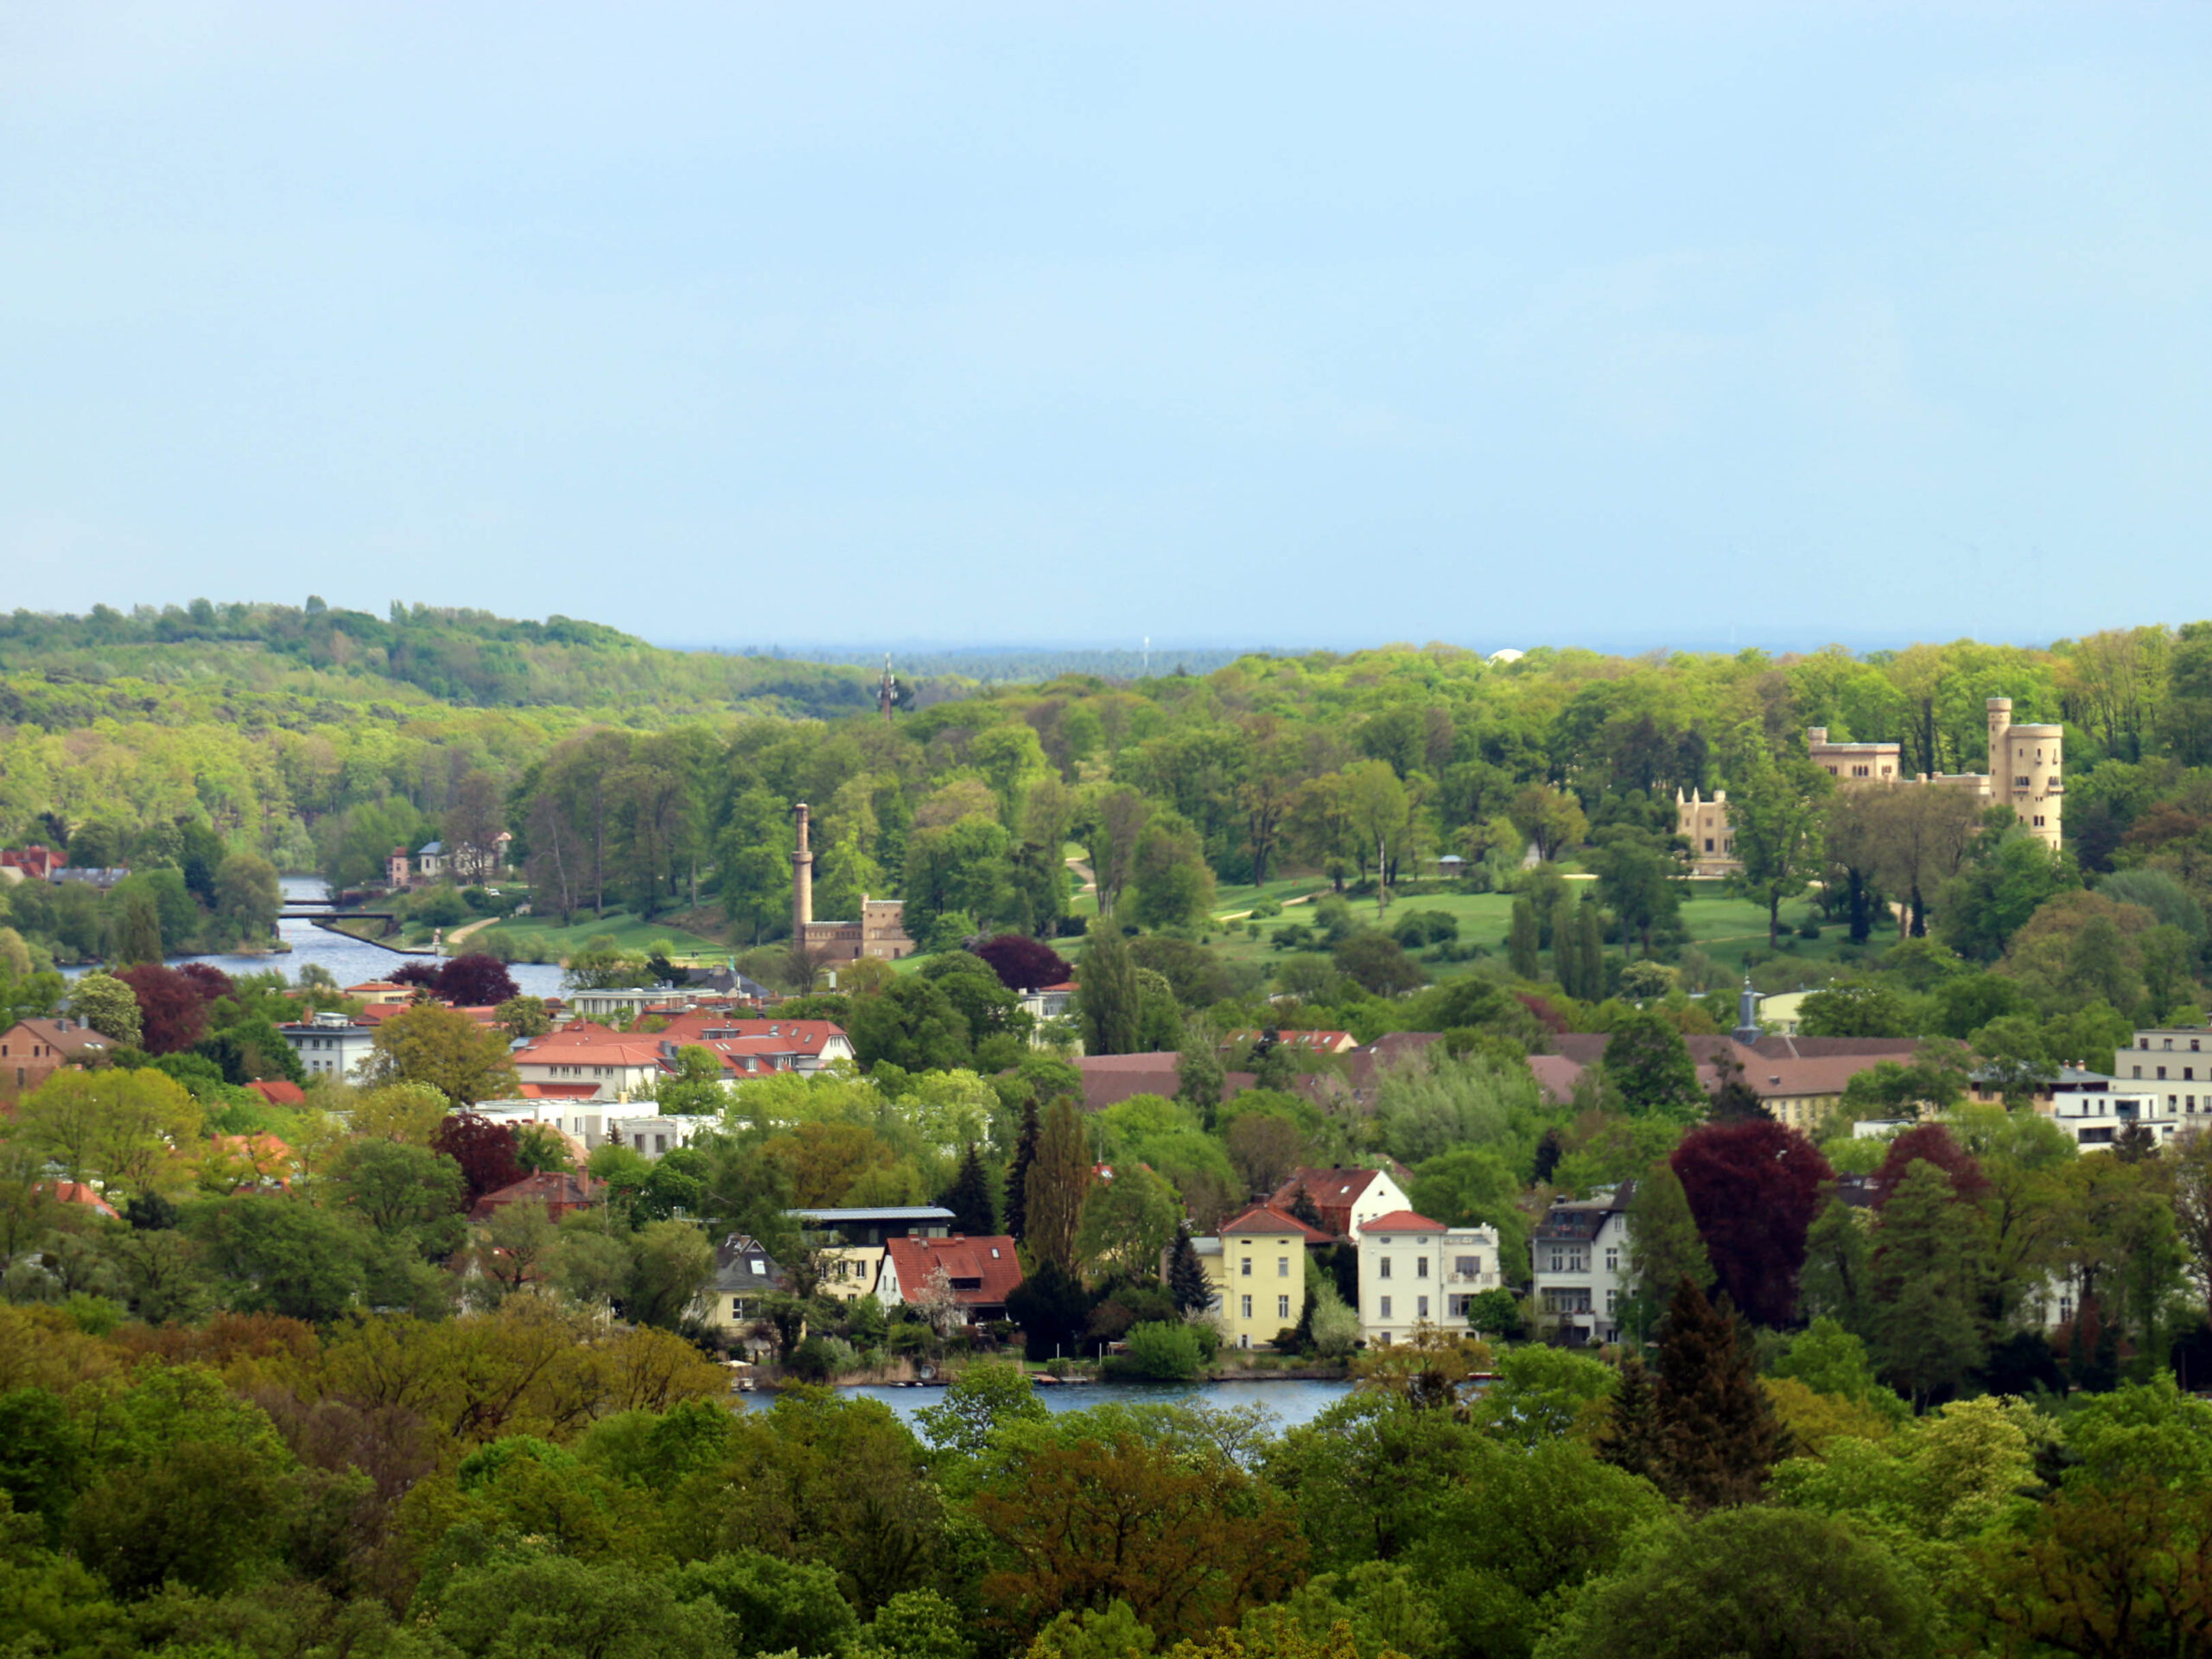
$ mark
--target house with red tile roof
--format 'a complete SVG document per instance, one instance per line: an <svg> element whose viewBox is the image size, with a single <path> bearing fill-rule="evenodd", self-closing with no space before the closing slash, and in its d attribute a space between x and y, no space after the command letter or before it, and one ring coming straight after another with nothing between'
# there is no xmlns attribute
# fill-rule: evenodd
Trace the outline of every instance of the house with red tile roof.
<svg viewBox="0 0 2212 1659"><path fill-rule="evenodd" d="M67 1018L22 1019L0 1033L0 1100L14 1099L31 1091L64 1066L79 1066L105 1059L110 1048L109 1039L80 1021Z"/></svg>
<svg viewBox="0 0 2212 1659"><path fill-rule="evenodd" d="M1201 1266L1218 1297L1218 1318L1226 1340L1241 1348L1272 1345L1281 1332L1295 1325L1303 1312L1307 1248L1334 1242L1332 1235L1302 1222L1273 1204L1254 1204L1224 1224L1214 1239L1194 1241Z"/></svg>
<svg viewBox="0 0 2212 1659"><path fill-rule="evenodd" d="M1367 1219L1358 1238L1358 1309L1363 1333L1371 1344L1384 1345L1426 1327L1460 1334L1471 1332L1471 1310L1475 1295L1504 1284L1497 1229L1488 1226L1453 1228L1404 1208Z"/></svg>
<svg viewBox="0 0 2212 1659"><path fill-rule="evenodd" d="M757 1063L773 1061L767 1069L810 1074L839 1059L853 1060L855 1054L848 1034L834 1021L742 1017L723 1010L693 1007L672 1016L657 1037L670 1045L709 1046L729 1057L754 1061L757 1066L726 1068L734 1072L758 1069Z"/></svg>
<svg viewBox="0 0 2212 1659"><path fill-rule="evenodd" d="M67 867L66 857L38 843L21 849L0 850L0 878L10 880L51 880L56 873Z"/></svg>
<svg viewBox="0 0 2212 1659"><path fill-rule="evenodd" d="M543 1203L551 1218L556 1221L574 1211L596 1207L603 1199L603 1185L568 1171L535 1173L515 1183L485 1195L470 1211L470 1220L479 1224L488 1222L499 1210L512 1204Z"/></svg>
<svg viewBox="0 0 2212 1659"><path fill-rule="evenodd" d="M35 1195L48 1198L58 1203L85 1206L110 1219L119 1219L118 1214L96 1189L86 1183L68 1180L49 1183L38 1183L31 1189Z"/></svg>
<svg viewBox="0 0 2212 1659"><path fill-rule="evenodd" d="M1007 1296L1024 1281L1014 1242L1009 1236L935 1237L909 1236L886 1239L883 1262L876 1278L874 1296L887 1309L904 1305L929 1306L940 1274L963 1323L973 1325L1005 1318Z"/></svg>
<svg viewBox="0 0 2212 1659"><path fill-rule="evenodd" d="M1084 1110L1096 1113L1141 1094L1154 1094L1173 1099L1180 1086L1178 1073L1179 1056L1171 1051L1136 1054L1078 1057L1074 1063L1082 1077ZM1227 1073L1222 1098L1230 1099L1255 1084L1255 1075L1246 1071Z"/></svg>
<svg viewBox="0 0 2212 1659"><path fill-rule="evenodd" d="M1270 1195L1269 1203L1288 1213L1302 1187L1321 1215L1321 1224L1332 1236L1356 1240L1366 1224L1376 1217L1411 1208L1402 1181L1411 1182L1407 1172L1361 1168L1297 1168Z"/></svg>
<svg viewBox="0 0 2212 1659"><path fill-rule="evenodd" d="M243 1086L272 1104L295 1106L304 1104L306 1098L304 1091L299 1085L285 1079L249 1081Z"/></svg>

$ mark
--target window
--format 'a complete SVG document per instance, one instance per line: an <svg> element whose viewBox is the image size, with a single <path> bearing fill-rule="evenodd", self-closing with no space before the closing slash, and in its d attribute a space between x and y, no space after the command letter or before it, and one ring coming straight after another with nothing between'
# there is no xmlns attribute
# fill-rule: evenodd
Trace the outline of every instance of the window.
<svg viewBox="0 0 2212 1659"><path fill-rule="evenodd" d="M2139 1065L2133 1066L2133 1077L2139 1079L2142 1077L2142 1067Z"/></svg>
<svg viewBox="0 0 2212 1659"><path fill-rule="evenodd" d="M1446 1297L1447 1317L1463 1319L1468 1318L1473 1297L1465 1294L1455 1294Z"/></svg>
<svg viewBox="0 0 2212 1659"><path fill-rule="evenodd" d="M1704 849L1708 855L1715 851L1715 843L1713 837L1706 837L1704 841Z"/></svg>
<svg viewBox="0 0 2212 1659"><path fill-rule="evenodd" d="M1247 1294L1241 1297L1241 1317L1249 1319L1252 1316L1252 1297Z"/></svg>
<svg viewBox="0 0 2212 1659"><path fill-rule="evenodd" d="M1427 1319L1429 1316L1429 1298L1424 1295L1417 1298L1417 1319Z"/></svg>
<svg viewBox="0 0 2212 1659"><path fill-rule="evenodd" d="M1481 1275L1481 1260L1479 1255L1461 1255L1454 1258L1454 1276L1465 1277L1476 1277Z"/></svg>
<svg viewBox="0 0 2212 1659"><path fill-rule="evenodd" d="M1386 1255L1380 1258L1378 1277L1386 1281L1393 1276L1392 1269L1393 1266L1392 1259Z"/></svg>
<svg viewBox="0 0 2212 1659"><path fill-rule="evenodd" d="M1286 1278L1289 1276L1289 1258L1286 1256L1278 1257L1278 1278Z"/></svg>
<svg viewBox="0 0 2212 1659"><path fill-rule="evenodd" d="M1252 1259L1248 1256L1241 1259L1241 1268L1240 1276L1252 1277Z"/></svg>
<svg viewBox="0 0 2212 1659"><path fill-rule="evenodd" d="M1416 1260L1415 1268L1415 1277L1425 1279L1429 1276L1430 1261L1424 1255Z"/></svg>
<svg viewBox="0 0 2212 1659"><path fill-rule="evenodd" d="M750 1272L756 1276L766 1276L766 1266L765 1260L755 1256L749 1261Z"/></svg>
<svg viewBox="0 0 2212 1659"><path fill-rule="evenodd" d="M1605 1263L1606 1270L1610 1273L1617 1273L1619 1268L1619 1249L1618 1246L1608 1246L1605 1255Z"/></svg>
<svg viewBox="0 0 2212 1659"><path fill-rule="evenodd" d="M1386 1319L1392 1317L1392 1298L1386 1295L1380 1298L1380 1317Z"/></svg>
<svg viewBox="0 0 2212 1659"><path fill-rule="evenodd" d="M2014 782L2017 788L2028 788L2031 784L2031 779L2025 776L2016 776Z"/></svg>
<svg viewBox="0 0 2212 1659"><path fill-rule="evenodd" d="M1278 1296L1278 1319L1288 1319L1290 1316L1290 1299L1287 1296Z"/></svg>
<svg viewBox="0 0 2212 1659"><path fill-rule="evenodd" d="M743 1301L741 1298L732 1297L730 1318L734 1320L743 1319Z"/></svg>

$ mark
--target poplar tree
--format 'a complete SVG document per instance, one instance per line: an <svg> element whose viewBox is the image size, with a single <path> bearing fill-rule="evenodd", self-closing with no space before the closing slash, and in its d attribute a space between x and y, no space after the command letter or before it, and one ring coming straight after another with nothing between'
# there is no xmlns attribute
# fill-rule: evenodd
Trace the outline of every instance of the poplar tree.
<svg viewBox="0 0 2212 1659"><path fill-rule="evenodd" d="M1687 1276L1680 1281L1669 1308L1659 1356L1656 1442L1662 1490L1694 1512L1750 1503L1759 1497L1770 1468L1784 1453L1788 1440L1759 1384L1750 1345L1740 1340L1732 1306L1725 1294L1716 1306Z"/></svg>
<svg viewBox="0 0 2212 1659"><path fill-rule="evenodd" d="M1033 1097L1025 1103L1015 1152L1008 1172L1005 1190L1005 1217L1007 1232L1018 1240L1027 1239L1027 1175L1037 1154L1040 1132L1039 1110Z"/></svg>
<svg viewBox="0 0 2212 1659"><path fill-rule="evenodd" d="M1052 1101L1043 1113L1034 1157L1025 1176L1027 1243L1035 1260L1072 1271L1075 1262L1075 1240L1091 1171L1086 1137L1074 1103L1063 1096Z"/></svg>
<svg viewBox="0 0 2212 1659"><path fill-rule="evenodd" d="M1077 1005L1086 1054L1108 1055L1137 1052L1141 1026L1142 993L1134 961L1119 928L1108 921L1093 922L1078 969Z"/></svg>
<svg viewBox="0 0 2212 1659"><path fill-rule="evenodd" d="M1525 894L1513 900L1507 944L1510 968L1516 977L1534 982L1541 977L1539 926L1533 903Z"/></svg>
<svg viewBox="0 0 2212 1659"><path fill-rule="evenodd" d="M1935 1162L1916 1160L1885 1205L1876 1234L1872 1265L1874 1351L1884 1376L1920 1408L1959 1388L1986 1357L1987 1338L1978 1315L1988 1275L1988 1255L1979 1210L1956 1198L1949 1175Z"/></svg>
<svg viewBox="0 0 2212 1659"><path fill-rule="evenodd" d="M1603 949L1602 922L1596 897L1586 894L1579 906L1578 936L1579 977L1586 988L1584 1000L1602 1001L1606 992L1606 975Z"/></svg>

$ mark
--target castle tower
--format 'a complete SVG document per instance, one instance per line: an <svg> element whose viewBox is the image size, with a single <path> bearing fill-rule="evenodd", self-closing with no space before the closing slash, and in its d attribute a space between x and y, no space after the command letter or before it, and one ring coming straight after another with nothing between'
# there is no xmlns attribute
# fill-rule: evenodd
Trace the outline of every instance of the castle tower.
<svg viewBox="0 0 2212 1659"><path fill-rule="evenodd" d="M2059 724L2013 724L2010 698L1987 699L1990 741L1988 763L1991 798L2011 807L2023 826L2054 850L2061 845L2063 787L2062 764L2063 729Z"/></svg>
<svg viewBox="0 0 2212 1659"><path fill-rule="evenodd" d="M792 934L794 944L804 944L807 927L812 922L811 902L811 880L814 859L810 846L810 807L804 801L795 804L796 847L791 856L793 868L792 908Z"/></svg>
<svg viewBox="0 0 2212 1659"><path fill-rule="evenodd" d="M1987 766L1995 798L2008 804L2015 804L2008 766L2005 734L2012 723L2012 700L2006 697L1992 697L1986 703L1988 727Z"/></svg>

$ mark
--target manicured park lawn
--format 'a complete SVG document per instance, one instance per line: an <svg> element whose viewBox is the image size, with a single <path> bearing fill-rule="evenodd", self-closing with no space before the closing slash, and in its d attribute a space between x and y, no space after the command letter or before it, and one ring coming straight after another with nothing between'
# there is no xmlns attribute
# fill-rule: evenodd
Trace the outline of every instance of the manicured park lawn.
<svg viewBox="0 0 2212 1659"><path fill-rule="evenodd" d="M573 926L561 928L557 917L512 916L471 937L469 944L480 945L492 933L504 937L521 960L559 960L582 948L593 938L611 935L621 950L642 951L657 942L666 941L675 944L677 958L726 959L731 947L675 925L672 917L647 922L627 912L612 912L596 920L587 912L579 913Z"/></svg>

